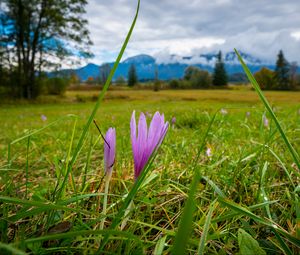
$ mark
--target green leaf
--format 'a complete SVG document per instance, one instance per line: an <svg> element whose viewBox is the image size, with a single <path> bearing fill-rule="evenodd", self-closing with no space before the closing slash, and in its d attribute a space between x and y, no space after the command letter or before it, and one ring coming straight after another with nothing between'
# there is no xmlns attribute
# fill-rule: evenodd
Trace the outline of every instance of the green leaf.
<svg viewBox="0 0 300 255"><path fill-rule="evenodd" d="M11 245L3 243L0 242L0 253L3 254L9 254L22 255L26 255L27 253L16 248Z"/></svg>
<svg viewBox="0 0 300 255"><path fill-rule="evenodd" d="M269 227L273 230L274 229L280 234L284 236L289 241L293 244L300 248L300 241L297 237L292 235L282 228L276 224L271 220L264 218L254 214L255 213L250 212L248 208L245 208L227 199L223 199L219 197L218 199L220 203L221 203L234 210L240 214L241 215L247 216L259 223Z"/></svg>
<svg viewBox="0 0 300 255"><path fill-rule="evenodd" d="M238 239L239 249L239 254L244 255L265 255L266 253L259 245L259 244L252 236L242 229L239 229L238 232Z"/></svg>
<svg viewBox="0 0 300 255"><path fill-rule="evenodd" d="M165 245L165 243L167 236L165 236L160 239L158 241L155 247L155 249L153 253L155 255L161 255L163 252Z"/></svg>
<svg viewBox="0 0 300 255"><path fill-rule="evenodd" d="M195 199L197 188L199 182L201 177L199 168L197 166L198 159L200 158L200 154L203 150L207 138L211 129L213 123L215 119L216 113L215 113L212 118L209 124L205 134L202 139L198 153L198 154L192 166L192 170L194 171L194 175L192 181L189 188L188 197L184 207L183 212L175 239L174 244L172 248L171 254L176 255L186 254L186 247L188 243L190 233L192 228L193 220L193 215L196 208Z"/></svg>
<svg viewBox="0 0 300 255"><path fill-rule="evenodd" d="M212 216L212 214L217 204L215 199L210 206L209 209L209 211L206 218L204 227L203 232L201 236L201 237L198 250L198 254L200 255L204 254L204 250L207 238L210 225Z"/></svg>

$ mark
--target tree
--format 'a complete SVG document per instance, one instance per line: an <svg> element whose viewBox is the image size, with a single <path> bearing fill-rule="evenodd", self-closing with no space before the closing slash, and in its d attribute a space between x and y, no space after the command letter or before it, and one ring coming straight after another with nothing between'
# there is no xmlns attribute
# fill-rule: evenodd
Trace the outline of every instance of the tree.
<svg viewBox="0 0 300 255"><path fill-rule="evenodd" d="M222 54L220 50L219 53L217 55L217 59L214 70L213 77L213 85L218 86L222 86L227 85L228 81L227 73L226 72L224 63L222 59Z"/></svg>
<svg viewBox="0 0 300 255"><path fill-rule="evenodd" d="M191 78L191 84L193 88L209 88L207 87L211 86L212 82L211 76L208 71L202 70L199 69L198 71L194 72Z"/></svg>
<svg viewBox="0 0 300 255"><path fill-rule="evenodd" d="M269 90L274 89L275 85L275 73L271 70L267 68L264 67L259 70L259 71L254 74L254 76L261 88L261 89L265 90Z"/></svg>
<svg viewBox="0 0 300 255"><path fill-rule="evenodd" d="M91 56L86 46L91 44L87 27L87 20L82 17L85 11L86 0L1 0L1 20L6 22L1 22L0 27L0 31L1 51L7 61L5 64L11 71L16 70L16 76L19 92L19 96L28 99L36 97L39 92L39 85L37 82L38 78L44 70L59 67L63 59L66 61L67 57L74 56L86 58Z"/></svg>
<svg viewBox="0 0 300 255"><path fill-rule="evenodd" d="M184 77L182 78L189 81L189 79L190 81L194 73L198 71L200 69L197 67L193 66L189 66L185 69L184 73Z"/></svg>
<svg viewBox="0 0 300 255"><path fill-rule="evenodd" d="M278 89L287 90L291 88L289 88L290 82L290 75L289 73L290 69L288 61L285 58L282 50L280 50L278 55L277 58L275 72L275 77Z"/></svg>
<svg viewBox="0 0 300 255"><path fill-rule="evenodd" d="M189 81L190 85L190 87L195 88L206 88L210 86L212 82L211 77L211 75L207 71L199 69L199 68L194 66L190 66L186 68L184 74L184 80L185 80Z"/></svg>
<svg viewBox="0 0 300 255"><path fill-rule="evenodd" d="M132 64L129 69L128 72L128 86L132 86L131 87L135 85L138 81L138 79L135 66L136 65Z"/></svg>
<svg viewBox="0 0 300 255"><path fill-rule="evenodd" d="M172 79L169 83L169 87L173 89L178 89L180 87L180 83L179 80L175 79Z"/></svg>
<svg viewBox="0 0 300 255"><path fill-rule="evenodd" d="M111 68L109 64L107 63L103 64L102 64L100 68L100 75L101 83L104 84L105 84L106 81L108 77L111 70Z"/></svg>

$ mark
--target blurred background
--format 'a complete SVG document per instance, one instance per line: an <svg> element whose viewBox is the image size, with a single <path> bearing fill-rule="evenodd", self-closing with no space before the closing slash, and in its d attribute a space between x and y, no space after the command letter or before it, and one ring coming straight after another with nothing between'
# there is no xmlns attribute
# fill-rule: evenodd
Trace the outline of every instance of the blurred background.
<svg viewBox="0 0 300 255"><path fill-rule="evenodd" d="M276 0L253 1L217 0L208 2L203 0L185 1L181 0L142 1L138 20L132 37L113 79L113 84L122 88L133 87L137 89L177 89L226 88L232 86L247 85L248 81L233 49L238 49L250 69L255 75L262 88L270 90L298 90L300 81L299 75L300 47L300 6L297 0L280 1ZM67 90L99 90L106 80L128 31L134 15L137 2L126 0L100 1L24 0L0 0L0 93L2 98L12 98L35 99L42 95L64 95Z"/></svg>

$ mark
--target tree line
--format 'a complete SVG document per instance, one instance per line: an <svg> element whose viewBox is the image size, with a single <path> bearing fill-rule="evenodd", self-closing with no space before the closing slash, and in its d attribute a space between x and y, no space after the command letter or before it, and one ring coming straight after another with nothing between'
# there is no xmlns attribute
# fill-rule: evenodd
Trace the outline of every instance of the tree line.
<svg viewBox="0 0 300 255"><path fill-rule="evenodd" d="M213 72L211 73L196 66L188 66L185 70L182 79L173 79L169 81L168 87L175 89L198 88L222 87L225 88L229 82L229 75L227 74L221 51L220 50L216 56L216 61ZM283 52L281 49L278 54L274 72L266 67L264 67L254 74L255 77L262 89L267 90L294 90L299 89L300 83L300 76L297 72L298 68L296 62L289 63L284 56ZM138 77L133 64L128 71L128 85L133 86L138 82ZM237 79L246 78L244 77L239 77L235 75Z"/></svg>
<svg viewBox="0 0 300 255"><path fill-rule="evenodd" d="M274 71L264 67L259 71L254 74L255 77L262 89L267 90L295 90L300 84L300 77L297 71L298 67L296 62L289 63L284 56L283 52L284 51L280 50L277 56L276 66Z"/></svg>
<svg viewBox="0 0 300 255"><path fill-rule="evenodd" d="M226 72L224 63L222 59L222 55L221 50L217 55L217 60L215 66L214 72L212 76L208 71L202 70L197 67L193 66L187 67L184 73L183 80L179 81L180 80L170 80L170 88L176 88L183 87L178 83L182 82L185 83L184 87L190 87L195 88L208 87L212 84L218 86L223 86L227 85L228 81L228 77ZM127 80L127 84L130 88L138 84L139 80L135 65L131 64L128 70ZM110 69L109 64L103 64L100 68L100 75L98 79L98 83L104 84L109 73ZM159 69L155 68L154 77L154 90L159 90L160 83L158 75L158 70ZM116 81L117 84L125 84L125 77L118 77ZM191 83L188 86L187 83ZM94 81L97 82L97 80Z"/></svg>

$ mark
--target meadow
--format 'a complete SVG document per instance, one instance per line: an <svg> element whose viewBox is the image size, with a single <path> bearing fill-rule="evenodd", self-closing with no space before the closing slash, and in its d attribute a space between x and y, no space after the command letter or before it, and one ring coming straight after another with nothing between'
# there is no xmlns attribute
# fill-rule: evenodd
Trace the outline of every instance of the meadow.
<svg viewBox="0 0 300 255"><path fill-rule="evenodd" d="M253 90L185 90L169 91L112 90L107 93L94 118L103 133L110 127L115 127L117 136L117 153L109 189L106 214L102 214L104 193L103 140L94 124L90 126L81 148L69 172L67 171L83 128L95 104L93 100L99 91L68 91L65 97L50 103L38 103L1 104L0 109L0 186L1 244L2 254L90 254L180 254L184 253L192 254L297 254L299 250L299 171L272 119ZM130 120L133 109L138 117L140 112L144 112L149 123L156 110L164 114L170 125L165 139L148 167L145 178L128 204L115 228L111 227L135 184L133 159L130 138ZM267 97L285 133L297 152L300 147L300 92L265 92ZM105 218L104 227L99 223ZM199 182L192 181L199 176ZM189 221L185 216L190 213Z"/></svg>

